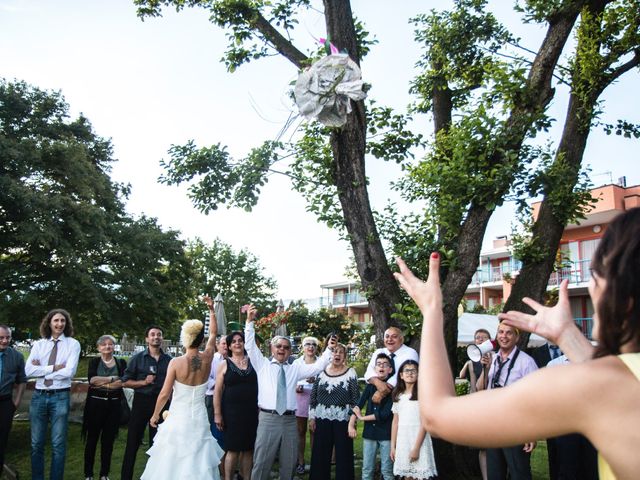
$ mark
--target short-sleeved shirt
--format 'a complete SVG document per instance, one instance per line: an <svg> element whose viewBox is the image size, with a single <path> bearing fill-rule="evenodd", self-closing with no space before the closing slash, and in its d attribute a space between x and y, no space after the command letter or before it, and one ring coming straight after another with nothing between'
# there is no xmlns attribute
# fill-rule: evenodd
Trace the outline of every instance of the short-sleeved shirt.
<svg viewBox="0 0 640 480"><path fill-rule="evenodd" d="M416 350L406 345L402 345L399 349L392 353L386 348L380 348L374 351L372 355L364 376L365 380L368 382L370 378L377 376L375 369L375 364L377 357L380 353L384 353L392 358L395 366L394 373L387 379L387 383L394 387L396 386L397 380L397 372L402 364L407 360L413 360L417 362L420 360Z"/></svg>
<svg viewBox="0 0 640 480"><path fill-rule="evenodd" d="M2 366L2 372L0 372L0 397L12 394L14 384L20 384L28 382L25 372L25 363L23 355L11 347L7 347L4 351Z"/></svg>
<svg viewBox="0 0 640 480"><path fill-rule="evenodd" d="M156 380L151 384L136 388L135 393L144 395L157 396L161 390L165 380L169 363L172 357L165 353L161 349L158 361L150 354L148 347L143 351L135 354L130 360L121 379L123 383L129 380L139 381L145 379L148 375L152 374L151 367L156 367Z"/></svg>

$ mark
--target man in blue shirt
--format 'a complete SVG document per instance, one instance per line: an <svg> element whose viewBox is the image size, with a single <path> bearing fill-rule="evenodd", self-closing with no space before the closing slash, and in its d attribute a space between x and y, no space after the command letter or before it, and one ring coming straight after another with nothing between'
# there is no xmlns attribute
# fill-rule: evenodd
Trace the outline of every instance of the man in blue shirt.
<svg viewBox="0 0 640 480"><path fill-rule="evenodd" d="M23 355L15 350L10 345L12 337L10 328L6 325L0 323L0 475L3 469L5 452L14 414L19 405L26 386L25 364Z"/></svg>

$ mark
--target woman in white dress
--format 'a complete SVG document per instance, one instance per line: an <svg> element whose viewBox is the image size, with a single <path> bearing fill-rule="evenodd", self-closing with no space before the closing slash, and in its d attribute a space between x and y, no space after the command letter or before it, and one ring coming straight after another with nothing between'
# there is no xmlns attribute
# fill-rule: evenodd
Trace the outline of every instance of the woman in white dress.
<svg viewBox="0 0 640 480"><path fill-rule="evenodd" d="M190 320L184 323L181 333L181 340L186 349L185 355L172 359L169 365L165 382L158 398L150 424L156 426L163 408L174 391L167 419L160 424L152 447L146 452L150 457L140 480L157 480L161 479L182 480L207 480L220 478L218 466L224 452L211 434L205 404L205 395L212 358L215 350L215 340L217 331L215 317L212 322L209 340L203 353L197 350L204 340L204 324L198 320Z"/></svg>

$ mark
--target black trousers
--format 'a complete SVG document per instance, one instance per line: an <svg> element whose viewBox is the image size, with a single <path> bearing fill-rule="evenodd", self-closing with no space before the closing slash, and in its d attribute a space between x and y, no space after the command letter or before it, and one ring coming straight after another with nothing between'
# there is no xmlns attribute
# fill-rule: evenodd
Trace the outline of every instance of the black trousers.
<svg viewBox="0 0 640 480"><path fill-rule="evenodd" d="M552 473L549 477L553 480L598 480L597 452L588 439L579 434L570 434L547 440L547 446L553 440L554 447L553 466L551 456L549 457L550 469Z"/></svg>
<svg viewBox="0 0 640 480"><path fill-rule="evenodd" d="M152 445L157 429L150 427L148 424L155 408L157 397L156 395L147 395L135 393L132 405L130 420L128 426L127 440L126 444L121 473L121 480L132 480L137 452L142 442L144 434L145 428L149 426L149 445Z"/></svg>
<svg viewBox="0 0 640 480"><path fill-rule="evenodd" d="M2 473L4 462L5 452L12 423L15 410L11 394L0 401L0 474Z"/></svg>
<svg viewBox="0 0 640 480"><path fill-rule="evenodd" d="M523 452L523 445L519 445L514 447L495 449L487 449L487 467L489 480L506 480L508 471L510 480L532 480L530 464L530 453Z"/></svg>
<svg viewBox="0 0 640 480"><path fill-rule="evenodd" d="M86 441L84 455L84 471L85 477L93 477L93 473L95 456L98 441L101 441L100 472L99 476L108 476L109 474L114 442L118 432L120 419L120 397L100 399L93 398L89 395L87 399L84 422L86 423Z"/></svg>
<svg viewBox="0 0 640 480"><path fill-rule="evenodd" d="M314 435L314 439L311 458L310 475L310 480L328 480L331 478L338 480L354 480L354 459L353 440L348 435L348 422L322 419L316 419L316 429ZM331 459L334 446L336 459L335 477L331 477Z"/></svg>

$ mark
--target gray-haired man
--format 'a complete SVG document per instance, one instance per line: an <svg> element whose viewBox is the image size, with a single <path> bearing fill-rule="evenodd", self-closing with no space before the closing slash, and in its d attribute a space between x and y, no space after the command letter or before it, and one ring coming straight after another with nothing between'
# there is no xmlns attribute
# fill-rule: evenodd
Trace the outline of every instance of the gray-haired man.
<svg viewBox="0 0 640 480"><path fill-rule="evenodd" d="M290 480L293 476L297 458L297 426L295 412L297 403L296 398L296 386L298 381L319 374L329 363L332 357L331 350L336 344L335 338L330 339L328 347L320 358L314 364L306 364L301 362L287 363L291 353L291 344L288 338L276 335L271 341L271 360L264 356L255 343L255 333L253 321L257 310L251 305L247 312L247 322L245 326L245 346L252 364L258 375L258 391L259 421L255 444L253 468L251 476L253 480L267 480L277 454L279 458L280 480Z"/></svg>

